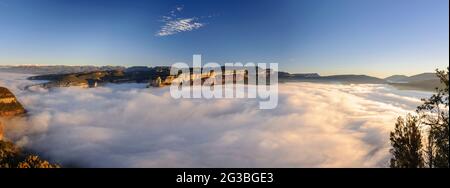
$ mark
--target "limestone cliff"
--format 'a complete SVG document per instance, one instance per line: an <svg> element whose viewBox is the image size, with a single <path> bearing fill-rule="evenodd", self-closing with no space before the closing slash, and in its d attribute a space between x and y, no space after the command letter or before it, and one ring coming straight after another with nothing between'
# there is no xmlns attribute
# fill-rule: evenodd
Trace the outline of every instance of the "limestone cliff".
<svg viewBox="0 0 450 188"><path fill-rule="evenodd" d="M4 139L3 138L3 137L4 131L3 133L4 128L3 124L0 120L0 140Z"/></svg>
<svg viewBox="0 0 450 188"><path fill-rule="evenodd" d="M16 98L7 88L1 87L0 88L0 117L10 117L24 114L25 112L25 110L22 105L18 102Z"/></svg>

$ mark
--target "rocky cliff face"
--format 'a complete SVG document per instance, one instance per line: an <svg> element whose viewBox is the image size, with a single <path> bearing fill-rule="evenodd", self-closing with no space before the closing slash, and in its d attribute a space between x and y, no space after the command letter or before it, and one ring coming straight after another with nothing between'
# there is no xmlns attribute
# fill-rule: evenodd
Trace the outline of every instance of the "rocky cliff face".
<svg viewBox="0 0 450 188"><path fill-rule="evenodd" d="M4 131L3 133L4 128L3 124L0 120L0 142L3 138L3 137Z"/></svg>
<svg viewBox="0 0 450 188"><path fill-rule="evenodd" d="M18 102L16 98L7 88L1 87L0 88L0 117L10 117L24 114L25 112L25 110L22 105Z"/></svg>

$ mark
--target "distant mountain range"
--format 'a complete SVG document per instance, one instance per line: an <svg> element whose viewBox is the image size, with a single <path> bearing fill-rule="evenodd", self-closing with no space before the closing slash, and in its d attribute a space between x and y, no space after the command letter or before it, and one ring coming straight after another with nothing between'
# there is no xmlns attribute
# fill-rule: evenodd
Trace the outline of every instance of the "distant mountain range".
<svg viewBox="0 0 450 188"><path fill-rule="evenodd" d="M412 89L419 90L434 91L437 87L441 87L442 85L439 78L437 77L435 73L424 73L412 76L396 75L385 78L385 79L389 84L394 86L400 89Z"/></svg>
<svg viewBox="0 0 450 188"><path fill-rule="evenodd" d="M285 72L279 72L279 78L281 82L325 82L349 84L388 84L400 89L414 90L433 91L438 87L442 86L439 79L435 73L424 73L416 75L411 76L399 75L395 75L382 79L370 76L364 75L343 75L321 76L315 73L299 74L292 74Z"/></svg>
<svg viewBox="0 0 450 188"><path fill-rule="evenodd" d="M344 83L365 84L381 84L386 83L386 81L382 79L365 75L340 75L324 76L320 76L320 75L316 73L298 74L291 74L284 72L280 72L279 75L279 80L282 82L293 82L291 81L299 82L297 81L306 82L335 82Z"/></svg>
<svg viewBox="0 0 450 188"><path fill-rule="evenodd" d="M406 80L410 77L403 75L392 75L394 76L390 76L384 79L385 80L390 83L400 83L405 82L403 83L407 82Z"/></svg>
<svg viewBox="0 0 450 188"><path fill-rule="evenodd" d="M36 80L48 80L53 81L52 84L70 86L75 85L90 86L97 83L92 81L124 83L125 82L146 82L159 76L167 77L170 67L166 66L155 67L137 66L133 67L111 66L103 66L99 67L95 66L39 66L28 65L24 66L0 66L0 71L41 75L29 78ZM398 75L394 75L383 79L365 75L340 75L322 76L316 73L309 73L293 74L286 72L278 72L279 82L309 82L332 83L355 84L389 84L400 89L408 89L432 91L437 87L441 86L438 77L433 73L424 73L412 76ZM97 76L100 75L101 79Z"/></svg>
<svg viewBox="0 0 450 188"><path fill-rule="evenodd" d="M120 66L77 66L55 65L42 65L44 66L36 65L21 65L19 66L0 66L0 72L10 72L14 73L31 74L39 75L48 74L60 74L79 73L83 72L104 71L120 70L124 70L127 68Z"/></svg>
<svg viewBox="0 0 450 188"><path fill-rule="evenodd" d="M385 78L386 81L392 83L408 83L420 81L431 80L437 80L439 79L436 75L435 73L424 73L420 74L408 77L409 76L400 75L396 75Z"/></svg>

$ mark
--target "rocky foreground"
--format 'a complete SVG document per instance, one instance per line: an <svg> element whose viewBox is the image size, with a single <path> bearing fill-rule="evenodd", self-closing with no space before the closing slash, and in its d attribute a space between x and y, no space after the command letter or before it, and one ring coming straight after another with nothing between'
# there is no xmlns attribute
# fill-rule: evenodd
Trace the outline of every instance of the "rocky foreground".
<svg viewBox="0 0 450 188"><path fill-rule="evenodd" d="M5 123L1 121L0 122L0 168L60 168L61 166L57 164L54 164L42 159L37 155L31 153L17 146L11 141L4 137ZM2 118L11 118L16 116L20 116L26 113L26 112L22 105L18 101L11 91L4 87L0 87L0 121Z"/></svg>
<svg viewBox="0 0 450 188"><path fill-rule="evenodd" d="M16 98L7 88L1 87L0 88L0 118L8 118L20 115L22 115L26 112L22 105L18 102ZM3 136L4 125L0 120L0 140L2 140Z"/></svg>

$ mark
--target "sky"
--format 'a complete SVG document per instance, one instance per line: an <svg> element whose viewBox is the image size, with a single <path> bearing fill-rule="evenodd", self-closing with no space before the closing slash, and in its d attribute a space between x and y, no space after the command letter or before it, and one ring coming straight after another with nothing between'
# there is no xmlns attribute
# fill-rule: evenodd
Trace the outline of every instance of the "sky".
<svg viewBox="0 0 450 188"><path fill-rule="evenodd" d="M0 65L40 64L51 65L122 65L126 66L143 65L147 66L170 65L176 62L192 63L192 54L199 54L203 55L203 63L210 62L224 63L235 62L278 63L281 70L296 73L316 72L322 75L341 74L365 74L382 77L398 74L411 75L447 67L449 63L449 0L251 0L220 0L216 1L198 0L185 1L179 0L120 0L0 0Z"/></svg>

